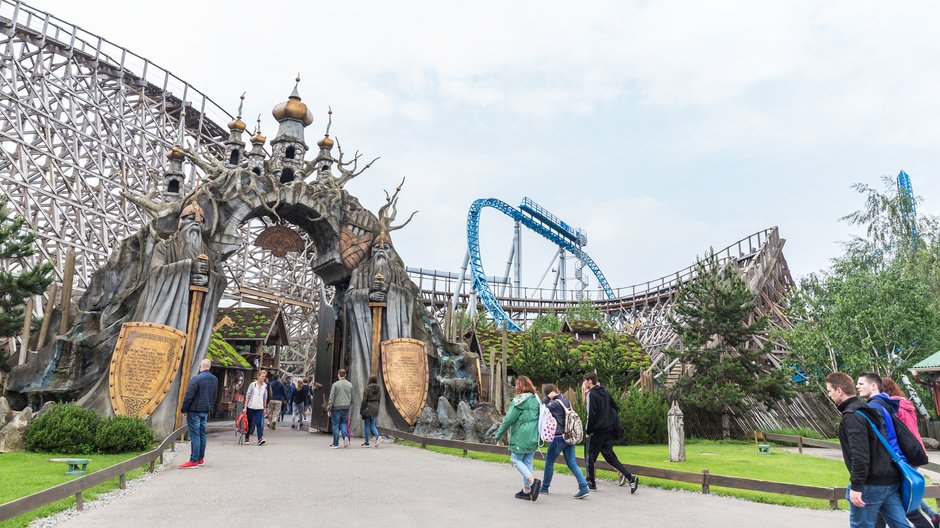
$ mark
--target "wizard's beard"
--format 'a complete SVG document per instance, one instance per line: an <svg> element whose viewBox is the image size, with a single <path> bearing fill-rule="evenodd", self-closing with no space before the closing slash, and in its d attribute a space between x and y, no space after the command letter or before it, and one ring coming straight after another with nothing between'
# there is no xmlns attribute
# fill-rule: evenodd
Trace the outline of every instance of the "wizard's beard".
<svg viewBox="0 0 940 528"><path fill-rule="evenodd" d="M177 261L196 258L201 254L205 253L200 225L194 222L184 223L170 244L173 251L173 261Z"/></svg>

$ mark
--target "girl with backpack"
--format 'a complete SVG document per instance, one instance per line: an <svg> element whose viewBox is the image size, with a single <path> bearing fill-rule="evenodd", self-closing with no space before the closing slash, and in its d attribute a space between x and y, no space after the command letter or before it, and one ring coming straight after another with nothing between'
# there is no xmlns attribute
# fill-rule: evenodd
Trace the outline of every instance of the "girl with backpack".
<svg viewBox="0 0 940 528"><path fill-rule="evenodd" d="M498 429L493 436L498 441L508 429L510 433L509 447L512 463L523 478L523 489L514 496L518 499L536 501L541 489L541 481L533 476L533 461L539 438L538 425L540 406L536 393L536 389L531 380L526 376L519 376L515 382L515 396L505 417Z"/></svg>
<svg viewBox="0 0 940 528"><path fill-rule="evenodd" d="M559 454L563 454L567 466L577 480L580 489L573 498L583 499L589 495L589 488L584 476L577 464L575 446L583 437L583 431L580 418L573 410L569 401L562 395L554 384L544 384L543 388L544 398L541 403L546 406L556 421L557 426L554 438L549 445L545 458L544 472L540 492L549 494L549 488L553 477L555 461Z"/></svg>

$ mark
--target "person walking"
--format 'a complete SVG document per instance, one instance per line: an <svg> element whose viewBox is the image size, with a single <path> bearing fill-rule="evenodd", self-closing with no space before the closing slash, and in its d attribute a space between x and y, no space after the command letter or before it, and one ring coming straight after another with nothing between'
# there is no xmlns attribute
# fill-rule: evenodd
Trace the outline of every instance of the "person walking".
<svg viewBox="0 0 940 528"><path fill-rule="evenodd" d="M289 381L286 376L284 382L286 394L286 405L282 406L281 417L282 421L284 416L287 412L293 413L292 404L293 394L295 390L294 384Z"/></svg>
<svg viewBox="0 0 940 528"><path fill-rule="evenodd" d="M309 392L309 387L305 384L303 379L298 379L292 397L292 406L293 410L292 417L291 428L294 429L302 430L306 406L307 399Z"/></svg>
<svg viewBox="0 0 940 528"><path fill-rule="evenodd" d="M378 412L380 397L380 389L377 380L377 376L372 375L369 379L366 387L364 391L360 408L360 412L363 422L364 436L365 440L361 447L370 447L370 431L375 439L375 447L379 447L380 441L380 437L376 425L376 420Z"/></svg>
<svg viewBox="0 0 940 528"><path fill-rule="evenodd" d="M589 488L584 476L577 464L575 446L567 444L564 437L567 410L571 408L570 402L562 395L554 384L544 384L543 389L544 397L542 401L555 419L557 424L555 437L549 445L545 458L545 463L543 477L540 492L548 494L553 477L555 461L560 452L564 457L566 465L575 477L579 486L579 490L574 498L583 499L589 495Z"/></svg>
<svg viewBox="0 0 940 528"><path fill-rule="evenodd" d="M899 470L892 461L892 456L877 437L868 421L872 422L876 427L883 428L883 419L881 413L856 396L856 386L847 374L836 371L825 378L829 398L836 404L842 416L838 432L845 464L850 474L850 485L846 497L850 503L850 528L873 528L879 514L893 526L909 526L905 511L898 494L901 477Z"/></svg>
<svg viewBox="0 0 940 528"><path fill-rule="evenodd" d="M342 435L343 443L343 447L349 447L348 421L347 421L349 409L352 403L352 396L353 386L346 378L346 369L339 369L337 374L339 379L332 385L329 398L327 404L327 416L331 418L333 440L330 447L335 449L339 447L339 439Z"/></svg>
<svg viewBox="0 0 940 528"><path fill-rule="evenodd" d="M519 499L536 501L541 491L542 482L533 475L533 464L534 454L538 446L539 434L538 430L539 410L539 401L536 395L536 388L527 376L519 376L515 382L515 395L506 416L493 436L498 440L504 435L507 430L510 432L509 447L512 463L523 478L523 488L514 496Z"/></svg>
<svg viewBox="0 0 940 528"><path fill-rule="evenodd" d="M264 414L269 396L266 371L262 370L258 373L256 380L248 386L245 397L247 413L249 421L248 431L245 436L245 445L249 445L250 437L253 428L256 429L259 446L265 445L266 442L263 437L265 425L265 419Z"/></svg>
<svg viewBox="0 0 940 528"><path fill-rule="evenodd" d="M269 427L273 430L276 426L282 415L282 410L286 396L286 389L281 380L275 377L270 384L271 398L268 404L268 417Z"/></svg>
<svg viewBox="0 0 940 528"><path fill-rule="evenodd" d="M586 400L587 422L585 428L585 433L588 437L587 444L587 481L589 489L596 491L595 464L598 456L602 455L605 461L621 473L620 487L629 482L631 495L637 491L639 483L638 477L631 474L619 460L613 449L614 441L622 435L623 429L617 412L619 407L603 386L599 384L596 372L589 372L584 375L582 387L586 392Z"/></svg>
<svg viewBox="0 0 940 528"><path fill-rule="evenodd" d="M196 468L204 464L207 439L206 426L209 412L213 411L218 391L218 379L210 372L211 362L208 358L200 361L198 374L191 379L181 406L181 412L186 415L188 434L191 444L191 459L178 467L184 469Z"/></svg>

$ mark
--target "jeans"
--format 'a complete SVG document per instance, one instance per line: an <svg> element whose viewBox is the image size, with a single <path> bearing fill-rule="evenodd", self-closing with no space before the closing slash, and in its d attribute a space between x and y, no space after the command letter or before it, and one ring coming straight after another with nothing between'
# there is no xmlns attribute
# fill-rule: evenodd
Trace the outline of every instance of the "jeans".
<svg viewBox="0 0 940 528"><path fill-rule="evenodd" d="M547 491L549 488L553 477L555 461L560 452L563 454L567 466L577 480L579 486L579 490L587 490L588 486L584 476L579 467L576 460L575 446L566 444L563 437L556 436L552 442L548 445L548 449L546 454L543 481L540 489Z"/></svg>
<svg viewBox="0 0 940 528"><path fill-rule="evenodd" d="M587 452L586 456L587 462L587 483L595 485L595 464L599 455L603 455L605 461L606 461L628 479L632 480L633 476L623 465L619 460L613 449L614 434L611 432L596 432L591 435L587 442Z"/></svg>
<svg viewBox="0 0 940 528"><path fill-rule="evenodd" d="M208 417L208 412L188 412L186 415L187 424L191 445L191 453L190 462L196 462L204 458L206 448L207 436L206 426Z"/></svg>
<svg viewBox="0 0 940 528"><path fill-rule="evenodd" d="M348 439L347 420L348 409L334 409L331 413L331 418L333 437L333 445L339 445L340 432L342 432L342 436L344 439Z"/></svg>
<svg viewBox="0 0 940 528"><path fill-rule="evenodd" d="M303 403L299 403L295 402L293 405L293 410L292 421L291 423L292 427L297 423L299 418L299 425L302 426L304 417L305 410L305 406Z"/></svg>
<svg viewBox="0 0 940 528"><path fill-rule="evenodd" d="M526 453L519 453L511 452L511 460L516 469L523 477L523 489L529 489L531 486L529 479L533 477L533 466L534 452Z"/></svg>
<svg viewBox="0 0 940 528"><path fill-rule="evenodd" d="M879 485L875 484L865 484L862 494L862 499L866 505L860 508L850 503L850 528L871 528L875 526L876 519L880 513L891 527L907 527L909 524L898 493L900 484ZM849 488L846 492L848 499Z"/></svg>
<svg viewBox="0 0 940 528"><path fill-rule="evenodd" d="M259 409L247 408L247 414L249 422L248 430L246 434L246 439L247 441L250 437L252 429L256 429L257 437L259 441L263 438L263 433L265 424L264 413L264 409Z"/></svg>
<svg viewBox="0 0 940 528"><path fill-rule="evenodd" d="M377 439L379 436L376 426L376 421L375 417L363 418L364 428L364 432L365 444L369 444L370 436L370 431L373 437Z"/></svg>

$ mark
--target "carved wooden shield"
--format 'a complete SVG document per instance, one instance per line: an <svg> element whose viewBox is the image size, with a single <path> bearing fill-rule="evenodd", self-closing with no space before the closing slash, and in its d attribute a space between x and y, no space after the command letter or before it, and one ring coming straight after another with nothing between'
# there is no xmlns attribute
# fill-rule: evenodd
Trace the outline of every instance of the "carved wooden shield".
<svg viewBox="0 0 940 528"><path fill-rule="evenodd" d="M371 232L362 229L352 225L346 225L341 229L339 242L340 256L341 260L346 270L351 271L357 267L369 253L374 236Z"/></svg>
<svg viewBox="0 0 940 528"><path fill-rule="evenodd" d="M409 425L414 425L425 405L427 399L429 378L426 344L419 340L407 338L398 338L381 342L382 371L384 382L394 406Z"/></svg>
<svg viewBox="0 0 940 528"><path fill-rule="evenodd" d="M285 257L288 251L301 252L305 249L305 245L304 240L299 233L285 226L273 226L265 229L256 239L254 245L270 251L276 256L281 258Z"/></svg>
<svg viewBox="0 0 940 528"><path fill-rule="evenodd" d="M110 368L109 387L110 397L115 414L145 418L153 412L165 397L180 367L186 333L169 326L155 323L132 322L123 324L112 357Z"/></svg>

